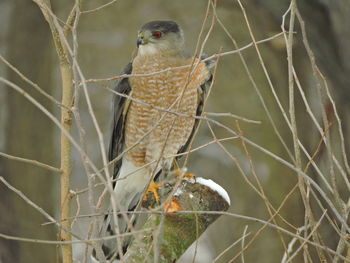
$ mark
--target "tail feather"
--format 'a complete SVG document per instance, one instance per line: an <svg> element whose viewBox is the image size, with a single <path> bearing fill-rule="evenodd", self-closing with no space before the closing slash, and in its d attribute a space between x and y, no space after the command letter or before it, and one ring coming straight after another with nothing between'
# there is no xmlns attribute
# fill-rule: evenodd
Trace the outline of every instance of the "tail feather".
<svg viewBox="0 0 350 263"><path fill-rule="evenodd" d="M129 214L125 215L123 212L133 211L139 202L142 195L149 182L150 178L149 170L145 168L140 169L124 158L121 166L119 176L114 188L117 206L114 211L118 212L117 217L120 235L128 231L128 226L132 226L136 224L137 216ZM108 214L105 218L99 234L100 237L104 237L112 235L116 235L116 225L114 221L113 208L111 207ZM102 249L108 261L113 258L119 259L117 242L117 238L106 240L102 242ZM120 237L124 254L131 240L131 237ZM95 258L95 253L92 254Z"/></svg>

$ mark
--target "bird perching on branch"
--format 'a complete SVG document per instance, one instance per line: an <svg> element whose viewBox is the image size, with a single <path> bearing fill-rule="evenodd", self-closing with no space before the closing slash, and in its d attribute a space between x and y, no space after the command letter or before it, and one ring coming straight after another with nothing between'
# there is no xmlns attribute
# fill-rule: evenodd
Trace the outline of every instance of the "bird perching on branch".
<svg viewBox="0 0 350 263"><path fill-rule="evenodd" d="M112 161L125 151L121 159L116 161L114 167L113 178L117 179L114 188L117 205L117 211L130 211L135 209L147 188L156 192L157 185L153 181L156 175L162 174L166 175L173 167L177 159L176 155L183 152L187 149L200 120L192 117L201 115L206 87L210 84L212 77L210 71L213 61L205 62L200 58L189 58L184 55L184 35L178 24L172 21L154 21L144 24L138 33L137 40L138 51L136 56L125 68L123 74L131 74L131 76L118 80L114 93L113 128L109 151L109 160ZM107 259L118 258L117 239L105 240L102 247ZM101 231L101 236L116 235L116 228L112 214L105 217L104 225ZM119 233L127 232L128 224L123 216L118 214ZM123 250L125 251L131 239L124 239L122 243Z"/></svg>

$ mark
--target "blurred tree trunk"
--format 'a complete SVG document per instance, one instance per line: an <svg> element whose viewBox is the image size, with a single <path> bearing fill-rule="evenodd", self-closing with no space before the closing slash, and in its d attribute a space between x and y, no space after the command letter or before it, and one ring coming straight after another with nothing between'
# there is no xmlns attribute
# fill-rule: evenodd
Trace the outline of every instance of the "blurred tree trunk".
<svg viewBox="0 0 350 263"><path fill-rule="evenodd" d="M350 1L346 0L309 0L307 1L297 1L298 8L305 22L306 31L310 46L315 55L316 62L322 73L325 77L330 88L331 93L336 103L337 110L342 120L343 133L347 136L350 131L349 113L350 89L350 26ZM290 0L269 0L265 1L259 0L252 0L271 16L274 17L277 23L281 24L281 17L289 6ZM304 65L310 66L308 56L300 55L295 60L296 70L300 78L307 80L313 78L311 71L306 69ZM336 122L336 120L329 101L325 100L325 107L328 119L330 123ZM340 182L338 185L341 196L347 201L348 191ZM301 29L298 25L296 29L298 32L299 42L302 43ZM305 46L301 45L296 48L296 53L301 54ZM314 90L314 86L305 86L307 92L312 96L311 90ZM350 153L350 148L347 143L345 146L348 156ZM331 130L335 131L337 127L333 126ZM302 124L307 127L307 120Z"/></svg>
<svg viewBox="0 0 350 263"><path fill-rule="evenodd" d="M302 17L305 22L307 36L311 48L315 55L316 63L325 77L329 86L334 99L343 124L343 132L347 138L350 130L349 118L350 84L350 26L350 1L346 0L313 0L303 1L296 1ZM295 32L297 32L298 42L294 49L294 53L295 57L294 61L295 67L300 79L305 83L304 87L305 91L310 97L314 95L315 86L314 82L307 81L313 78L309 60L305 53L300 26L296 20ZM280 26L282 22L282 16L287 10L290 4L290 0L251 0L251 2L262 16L270 20L274 21L273 24ZM302 106L297 109L299 127L304 131L313 129L313 125L310 125L310 120L304 116L304 110ZM319 138L315 141L314 133L310 133L310 138L306 135L301 138L306 146L311 149L315 149L318 142ZM342 184L343 180L339 178L338 187L340 194L346 202L348 195L348 189ZM336 122L333 112L330 108L330 103L325 100L329 123ZM338 242L338 236L329 234L330 237L326 238L324 242L331 247ZM261 31L266 27L266 21L261 20L256 24L262 26ZM318 158L322 158L326 159L327 155L323 150ZM350 153L350 146L346 144L347 152ZM313 180L318 181L319 177L315 174ZM285 26L288 30L289 19L287 23ZM335 131L336 127L334 125L331 130ZM333 145L337 144L334 140ZM337 147L332 149L336 151ZM335 140L340 138L334 137Z"/></svg>
<svg viewBox="0 0 350 263"><path fill-rule="evenodd" d="M7 40L7 59L29 78L49 93L53 93L51 74L53 70L50 49L50 33L48 27L36 5L32 1L12 0L12 13L9 20L10 25ZM54 131L52 123L34 106L18 93L6 87L7 104L6 111L7 118L5 122L5 152L13 155L36 160L53 165L55 160ZM1 159L1 167L0 174L14 186L20 190L32 200L50 214L54 214L55 201L57 200L55 187L58 181L58 175L44 169L14 161ZM0 205L0 232L15 236L56 240L54 227L41 226L39 225L47 220L15 194L7 189L4 185L0 185L1 198ZM55 247L51 245L45 245L4 240L0 238L0 262L55 262ZM9 69L7 73L7 78L38 99L48 110L52 111L52 104L36 92Z"/></svg>
<svg viewBox="0 0 350 263"><path fill-rule="evenodd" d="M350 2L347 0L310 0L306 1L297 1L299 9L306 24L306 28L311 47L315 53L318 64L334 88L335 92L343 106L348 106L348 102L350 98L350 80L348 76L350 72L350 27L348 26L350 23ZM289 6L290 0L251 0L256 4L260 5L263 9L273 15L278 23L281 23L282 16Z"/></svg>

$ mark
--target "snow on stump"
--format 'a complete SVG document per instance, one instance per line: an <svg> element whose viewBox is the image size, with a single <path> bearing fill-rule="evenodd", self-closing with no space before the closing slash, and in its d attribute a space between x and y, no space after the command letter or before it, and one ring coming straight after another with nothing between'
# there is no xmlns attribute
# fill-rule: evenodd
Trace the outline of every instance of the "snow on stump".
<svg viewBox="0 0 350 263"><path fill-rule="evenodd" d="M192 243L196 241L205 230L220 216L220 212L227 211L230 205L230 199L226 191L220 186L211 180L200 178L190 178L185 176L180 182L167 183L160 187L159 192L161 199L161 205L157 202L152 194L148 194L147 198L143 202L142 206L153 212L148 218L142 229L152 229L136 235L125 256L125 263L142 262L150 262L171 263L176 262Z"/></svg>

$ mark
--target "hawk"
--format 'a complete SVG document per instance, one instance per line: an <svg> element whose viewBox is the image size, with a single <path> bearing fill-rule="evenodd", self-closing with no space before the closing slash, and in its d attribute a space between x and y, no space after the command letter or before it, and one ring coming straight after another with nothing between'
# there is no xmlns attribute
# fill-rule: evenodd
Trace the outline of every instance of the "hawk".
<svg viewBox="0 0 350 263"><path fill-rule="evenodd" d="M114 188L118 211L129 211L134 210L149 185L154 175L171 169L178 153L184 152L188 146L196 128L199 120L192 117L201 114L203 105L206 87L210 84L212 77L210 71L213 62L203 61L203 58L194 58L186 57L184 53L184 38L182 30L176 22L170 21L151 21L142 26L137 36L137 56L125 67L123 74L131 75L119 80L116 85L113 103L113 112L114 116L109 151L109 161L113 160L122 154L122 158L116 160L114 167L113 178L117 179ZM103 243L102 247L107 259L118 258L117 239L111 239ZM115 235L116 233L112 215L107 215L100 235ZM125 216L118 214L119 233L126 233L128 226ZM125 252L130 239L124 239L122 246Z"/></svg>

